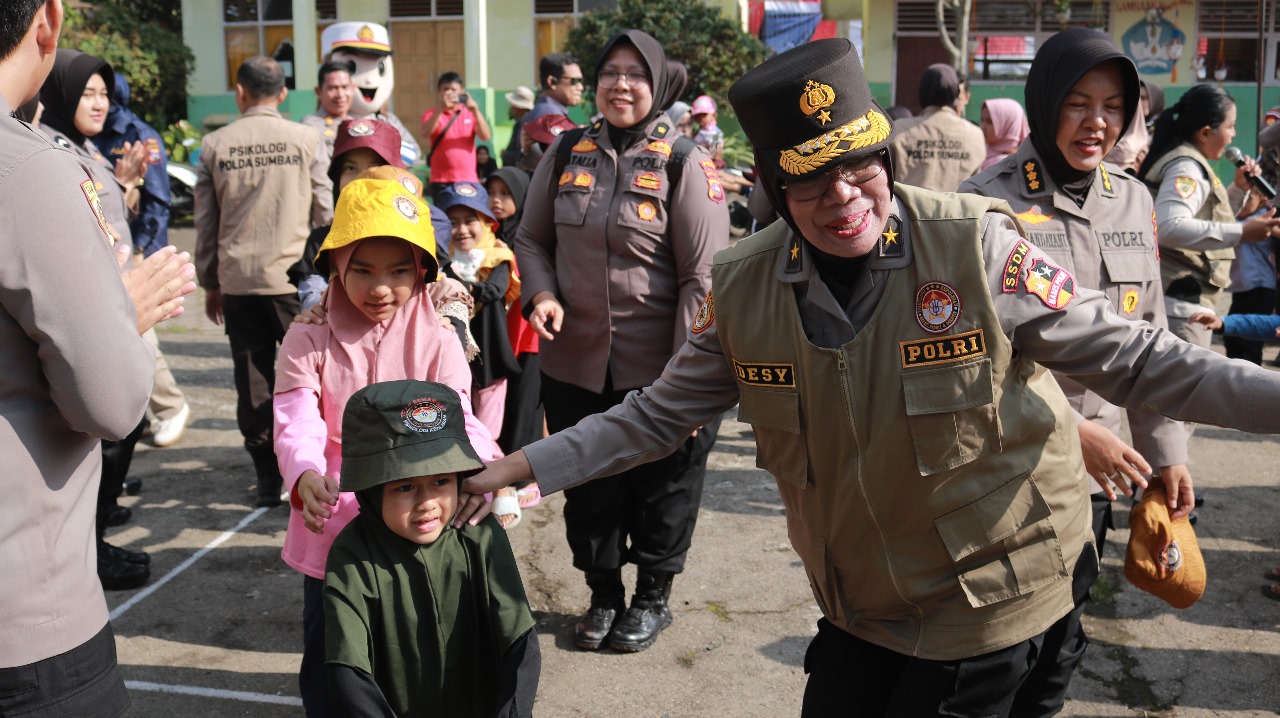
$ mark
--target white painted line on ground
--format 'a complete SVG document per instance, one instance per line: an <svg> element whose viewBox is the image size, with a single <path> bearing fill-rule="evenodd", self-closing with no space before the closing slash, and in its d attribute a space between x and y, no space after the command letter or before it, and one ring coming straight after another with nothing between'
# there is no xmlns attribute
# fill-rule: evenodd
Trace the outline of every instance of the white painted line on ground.
<svg viewBox="0 0 1280 718"><path fill-rule="evenodd" d="M161 684L143 681L125 680L126 689L132 690L145 691L244 701L244 702L263 703L301 707L303 703L299 697L264 694L251 692L208 688L192 686Z"/></svg>
<svg viewBox="0 0 1280 718"><path fill-rule="evenodd" d="M225 542L269 510L265 507L257 509L249 514L233 528L223 533L180 564L163 577L118 606L111 612L109 617L111 621L115 621L135 605L151 595L165 584L180 574L213 549Z"/></svg>

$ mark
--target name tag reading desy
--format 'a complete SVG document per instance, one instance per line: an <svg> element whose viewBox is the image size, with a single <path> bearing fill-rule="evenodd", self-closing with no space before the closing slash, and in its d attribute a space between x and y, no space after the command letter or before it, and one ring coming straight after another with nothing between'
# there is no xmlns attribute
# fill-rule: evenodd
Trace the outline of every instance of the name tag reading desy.
<svg viewBox="0 0 1280 718"><path fill-rule="evenodd" d="M794 365L777 363L744 363L734 359L733 364L737 379L744 384L757 386L780 387L794 387Z"/></svg>

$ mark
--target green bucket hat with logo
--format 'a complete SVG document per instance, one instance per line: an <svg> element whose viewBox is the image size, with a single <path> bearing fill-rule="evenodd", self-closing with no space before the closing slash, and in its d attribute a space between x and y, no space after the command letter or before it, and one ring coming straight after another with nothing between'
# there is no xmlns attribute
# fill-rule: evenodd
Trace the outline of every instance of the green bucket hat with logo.
<svg viewBox="0 0 1280 718"><path fill-rule="evenodd" d="M466 432L464 415L458 393L444 384L411 380L399 380L372 384L356 392L347 402L342 425L342 470L340 491L357 492L389 482L412 477L475 471L485 467L472 447Z"/></svg>

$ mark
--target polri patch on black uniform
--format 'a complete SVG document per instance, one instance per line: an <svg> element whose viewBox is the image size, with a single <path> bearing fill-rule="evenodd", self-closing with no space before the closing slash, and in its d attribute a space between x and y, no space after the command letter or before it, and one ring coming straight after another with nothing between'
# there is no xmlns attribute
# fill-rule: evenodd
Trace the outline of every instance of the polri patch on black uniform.
<svg viewBox="0 0 1280 718"><path fill-rule="evenodd" d="M878 241L878 249L879 257L886 258L899 258L905 256L905 251L901 237L901 220L896 216L890 216L884 231Z"/></svg>
<svg viewBox="0 0 1280 718"><path fill-rule="evenodd" d="M900 342L901 367L905 369L915 367L956 362L987 354L983 329L978 329L958 334Z"/></svg>
<svg viewBox="0 0 1280 718"><path fill-rule="evenodd" d="M789 388L795 388L794 365L787 363L752 363L740 362L735 358L733 362L735 374L738 380L746 385L772 387Z"/></svg>

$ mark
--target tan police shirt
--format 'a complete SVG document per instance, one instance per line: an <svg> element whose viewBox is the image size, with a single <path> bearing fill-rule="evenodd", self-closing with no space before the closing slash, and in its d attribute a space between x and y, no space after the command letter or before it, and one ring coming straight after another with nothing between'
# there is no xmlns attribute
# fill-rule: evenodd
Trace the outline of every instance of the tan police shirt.
<svg viewBox="0 0 1280 718"><path fill-rule="evenodd" d="M288 282L287 269L300 258L311 228L332 223L333 199L328 153L318 130L284 119L275 108L259 106L204 138L198 166L195 196L196 256L197 278L201 286L231 295L293 295L297 290Z"/></svg>
<svg viewBox="0 0 1280 718"><path fill-rule="evenodd" d="M644 138L620 154L613 146L602 121L590 126L573 148L564 169L557 175L555 166L560 137L543 156L532 179L515 247L522 280L521 299L527 313L531 299L543 290L553 293L566 310L561 330L554 340L541 342L540 369L555 379L601 393L608 372L616 389L638 388L651 383L685 340L698 306L710 287L710 270L714 252L728 245L729 223L724 191L706 150L694 145L685 160L674 194L670 186L674 170L667 166L673 149L673 129L663 113L647 125Z"/></svg>
<svg viewBox="0 0 1280 718"><path fill-rule="evenodd" d="M961 116L952 107L934 106L925 110L921 115L894 122L895 136L890 147L895 181L941 192L955 191L959 184L979 171L985 158L985 142L981 129Z"/></svg>
<svg viewBox="0 0 1280 718"><path fill-rule="evenodd" d="M1071 273L1077 284L1104 292L1116 314L1131 319L1141 319L1161 328L1167 328L1154 217L1149 191L1141 182L1111 165L1102 164L1096 171L1082 206L1064 193L1047 173L1030 140L1026 141L1010 156L961 185L959 191L1007 200L1029 240ZM1185 433L1181 423L1148 411L1128 411L1135 447L1155 468L1183 464L1188 461ZM1067 376L1056 375L1072 406L1083 418L1098 422L1114 433L1121 431L1121 410Z"/></svg>

